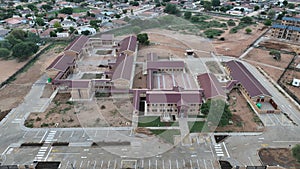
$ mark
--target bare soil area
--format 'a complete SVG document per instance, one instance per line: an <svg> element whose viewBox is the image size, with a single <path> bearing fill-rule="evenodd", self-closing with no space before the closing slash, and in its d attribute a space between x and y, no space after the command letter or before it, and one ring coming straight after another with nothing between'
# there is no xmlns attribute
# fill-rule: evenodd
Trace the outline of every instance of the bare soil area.
<svg viewBox="0 0 300 169"><path fill-rule="evenodd" d="M216 74L222 74L223 73L218 64L216 61L209 61L205 62L205 63L211 73Z"/></svg>
<svg viewBox="0 0 300 169"><path fill-rule="evenodd" d="M41 98L50 98L50 97L54 91L52 85L51 84L47 84L45 87L42 95Z"/></svg>
<svg viewBox="0 0 300 169"><path fill-rule="evenodd" d="M27 62L18 62L15 60L0 60L0 83L4 82L4 81L12 75L19 69L24 66Z"/></svg>
<svg viewBox="0 0 300 169"><path fill-rule="evenodd" d="M58 53L59 53L64 49L65 45L57 45L50 49L40 56L38 61L26 71L19 75L15 81L10 84L7 85L1 89L0 90L0 109L3 110L8 110L14 108L22 102L24 98L31 88L31 86L45 71L45 70L50 63L57 57ZM2 66L0 66L0 67L2 71Z"/></svg>
<svg viewBox="0 0 300 169"><path fill-rule="evenodd" d="M277 40L272 39L270 40L264 41L259 44L259 46L261 46L267 48L281 51L294 52L293 48L298 48L298 47L294 45L288 44L286 42L282 42Z"/></svg>
<svg viewBox="0 0 300 169"><path fill-rule="evenodd" d="M146 88L147 86L147 76L145 75L143 75L143 65L141 64L136 64L135 73L133 81L133 88L137 88L139 89Z"/></svg>
<svg viewBox="0 0 300 169"><path fill-rule="evenodd" d="M223 41L217 40L213 41L213 45L215 48L217 53L221 55L237 57L239 57L245 50L251 44L261 35L265 32L265 29L263 29L264 25L259 23L258 25L252 25L248 27L253 30L251 34L246 34L244 29L239 30L238 32L233 34L229 33L230 29L226 30L222 35L225 39L225 41Z"/></svg>
<svg viewBox="0 0 300 169"><path fill-rule="evenodd" d="M242 131L246 132L261 131L264 129L260 120L257 116L251 109L248 105L246 100L240 92L241 91L233 89L229 95L230 100L229 101L229 107L233 115L232 119L233 123L234 124L223 127L218 127L216 131L233 131L238 132Z"/></svg>
<svg viewBox="0 0 300 169"><path fill-rule="evenodd" d="M75 105L77 103L68 101L70 99L71 95L67 93L64 94L59 92L50 104L46 111L42 113L31 113L29 117L27 118L25 122L25 126L30 127L36 128L43 127L80 127L80 124L76 114Z"/></svg>
<svg viewBox="0 0 300 169"><path fill-rule="evenodd" d="M276 166L278 165L289 169L299 169L300 167L300 165L292 155L291 150L286 148L262 148L264 149L260 149L258 153L263 165Z"/></svg>
<svg viewBox="0 0 300 169"><path fill-rule="evenodd" d="M284 70L281 70L267 66L259 65L259 67L261 67L273 80L277 82L282 74L283 74Z"/></svg>
<svg viewBox="0 0 300 169"><path fill-rule="evenodd" d="M42 127L59 127L63 128L78 127L108 127L110 126L115 127L130 126L131 124L132 113L133 111L130 99L114 99L106 97L101 98L93 101L85 102L77 102L67 101L71 98L70 94L65 93L65 94L59 92L50 104L46 111L42 113L31 113L25 123L26 126L31 127L37 128Z"/></svg>
<svg viewBox="0 0 300 169"><path fill-rule="evenodd" d="M285 69L291 61L292 60L294 56L290 54L281 54L281 60L279 61L273 58L273 56L268 53L270 52L269 50L265 50L257 48L255 48L249 52L244 58L245 60L249 60L251 64L258 65L266 64L269 65Z"/></svg>
<svg viewBox="0 0 300 169"><path fill-rule="evenodd" d="M285 86L286 87L299 99L300 99L300 88L298 87L292 86L291 83L293 81L293 77L294 78L300 79L300 72L292 70L287 70L285 74L281 80Z"/></svg>

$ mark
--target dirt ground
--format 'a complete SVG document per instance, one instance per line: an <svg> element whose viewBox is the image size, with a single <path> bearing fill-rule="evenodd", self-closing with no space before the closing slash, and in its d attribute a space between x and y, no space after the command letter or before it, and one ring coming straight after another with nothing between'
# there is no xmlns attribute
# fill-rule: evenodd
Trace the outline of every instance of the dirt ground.
<svg viewBox="0 0 300 169"><path fill-rule="evenodd" d="M6 79L12 75L19 69L27 63L28 62L18 62L15 60L0 60L0 83L1 83L6 80Z"/></svg>
<svg viewBox="0 0 300 169"><path fill-rule="evenodd" d="M284 167L288 169L299 169L300 167L300 165L292 155L291 150L286 148L264 148L260 150L259 151L258 153L263 164L263 165L276 166L278 165Z"/></svg>
<svg viewBox="0 0 300 169"><path fill-rule="evenodd" d="M211 73L216 74L222 74L223 73L218 64L216 61L209 61L205 62L205 63Z"/></svg>
<svg viewBox="0 0 300 169"><path fill-rule="evenodd" d="M54 91L52 85L51 84L47 84L45 87L42 95L41 98L50 98L50 97Z"/></svg>
<svg viewBox="0 0 300 169"><path fill-rule="evenodd" d="M253 30L251 34L246 34L244 29L239 30L237 33L231 34L229 33L230 29L227 30L220 36L225 38L225 41L215 40L213 41L213 45L215 48L217 53L221 55L237 57L239 57L249 45L255 41L259 36L265 32L265 30L261 28L265 27L263 25L259 23L258 25L252 25L248 27Z"/></svg>
<svg viewBox="0 0 300 169"><path fill-rule="evenodd" d="M243 96L238 90L232 90L230 94L229 95L230 98L229 103L229 107L233 115L232 119L233 123L234 124L223 127L219 127L218 126L217 131L233 131L237 132L242 131L248 132L253 131L263 131L264 128L263 128L262 124L256 114L248 107L246 99Z"/></svg>
<svg viewBox="0 0 300 169"><path fill-rule="evenodd" d="M290 54L281 54L281 60L279 61L275 60L272 55L269 54L270 51L257 48L255 48L249 52L244 58L245 60L249 60L250 63L256 65L260 65L265 64L277 67L284 69L286 68L293 58L294 56ZM252 61L254 62L251 62Z"/></svg>
<svg viewBox="0 0 300 169"><path fill-rule="evenodd" d="M31 88L31 85L44 73L46 68L57 56L64 48L66 46L62 45L58 45L50 49L40 56L38 61L25 72L19 75L16 80L11 83L0 89L0 109L3 110L8 110L14 108L21 103L26 94L28 93ZM2 66L0 66L1 70L0 72L2 72Z"/></svg>
<svg viewBox="0 0 300 169"><path fill-rule="evenodd" d="M259 67L263 69L273 80L277 82L282 74L283 74L284 70L280 70L275 68L272 68L268 66L259 65Z"/></svg>
<svg viewBox="0 0 300 169"><path fill-rule="evenodd" d="M291 44L287 44L287 42L286 41L282 42L277 40L271 39L270 40L264 41L259 44L259 46L260 46L271 49L285 51L290 52L294 52L294 48L299 48L299 46Z"/></svg>
<svg viewBox="0 0 300 169"><path fill-rule="evenodd" d="M143 75L143 70L142 72L143 66L142 64L136 64L135 73L135 75L133 81L133 88L137 88L139 89L146 88L147 86L147 76L145 75Z"/></svg>
<svg viewBox="0 0 300 169"><path fill-rule="evenodd" d="M42 113L31 113L25 123L26 126L37 128L42 127L59 127L63 128L78 127L106 127L111 126L116 127L127 126L131 125L131 121L133 109L131 104L130 99L114 99L105 97L89 102L74 102L68 101L72 95L68 94L63 94L61 93L56 95L56 96L50 104L46 111Z"/></svg>
<svg viewBox="0 0 300 169"><path fill-rule="evenodd" d="M292 70L287 70L285 74L281 80L282 83L283 81L283 83L291 92L295 94L295 95L299 100L300 96L300 89L299 87L295 87L289 84L292 82L293 78L295 78L300 79L300 72Z"/></svg>
<svg viewBox="0 0 300 169"><path fill-rule="evenodd" d="M41 127L79 127L80 125L79 121L76 114L75 105L77 103L68 101L72 95L68 94L64 94L60 93L56 95L56 96L50 104L46 111L42 113L31 113L29 117L26 119L25 124L28 127L38 128Z"/></svg>
<svg viewBox="0 0 300 169"><path fill-rule="evenodd" d="M193 49L196 55L196 57L211 57L210 52L215 50L214 49L210 42L202 37L193 35L184 35L174 31L157 29L151 29L144 32L147 33L151 44L150 46L143 47L139 49L138 56L146 56L147 53L153 52L158 54L158 56L178 58L186 58L185 53L187 49ZM146 60L146 58L138 58L138 61L142 62Z"/></svg>

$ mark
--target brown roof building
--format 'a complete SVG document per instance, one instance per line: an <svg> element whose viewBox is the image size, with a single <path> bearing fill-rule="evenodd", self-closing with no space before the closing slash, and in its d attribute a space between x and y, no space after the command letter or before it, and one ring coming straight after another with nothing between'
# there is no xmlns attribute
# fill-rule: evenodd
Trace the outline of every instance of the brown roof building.
<svg viewBox="0 0 300 169"><path fill-rule="evenodd" d="M122 53L131 54L135 52L136 52L137 46L137 37L132 35L128 37L127 37L120 42L119 45L120 47L118 52Z"/></svg>
<svg viewBox="0 0 300 169"><path fill-rule="evenodd" d="M212 99L214 98L225 99L227 98L226 94L221 85L215 76L211 73L205 73L200 75L199 76L198 74L197 79L202 89L204 89L204 94L206 99Z"/></svg>
<svg viewBox="0 0 300 169"><path fill-rule="evenodd" d="M232 80L236 80L246 91L248 95L250 98L262 96L267 96L271 97L271 95L262 85L247 68L241 62L234 60L233 60L226 63L227 69L229 70Z"/></svg>

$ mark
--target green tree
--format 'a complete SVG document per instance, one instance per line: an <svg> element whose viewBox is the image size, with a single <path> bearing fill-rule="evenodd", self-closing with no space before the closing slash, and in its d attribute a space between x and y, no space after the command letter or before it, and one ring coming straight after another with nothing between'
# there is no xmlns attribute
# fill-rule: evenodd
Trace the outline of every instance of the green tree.
<svg viewBox="0 0 300 169"><path fill-rule="evenodd" d="M300 144L295 145L292 149L292 154L295 159L299 162L300 162Z"/></svg>
<svg viewBox="0 0 300 169"><path fill-rule="evenodd" d="M37 12L38 10L38 8L33 4L28 4L27 7L32 11L33 11Z"/></svg>
<svg viewBox="0 0 300 169"><path fill-rule="evenodd" d="M283 3L284 6L287 6L288 5L288 1L286 0L284 0Z"/></svg>
<svg viewBox="0 0 300 169"><path fill-rule="evenodd" d="M118 20L121 16L119 14L116 14L115 16Z"/></svg>
<svg viewBox="0 0 300 169"><path fill-rule="evenodd" d="M57 37L57 35L55 31L51 31L50 33L50 37Z"/></svg>
<svg viewBox="0 0 300 169"><path fill-rule="evenodd" d="M51 5L45 4L40 7L46 11L49 11L53 9L53 7Z"/></svg>
<svg viewBox="0 0 300 169"><path fill-rule="evenodd" d="M90 35L90 31L88 30L84 30L86 31L83 31L80 33L87 36L88 35Z"/></svg>
<svg viewBox="0 0 300 169"><path fill-rule="evenodd" d="M127 13L127 9L125 9L121 11L124 13L122 14L126 14Z"/></svg>
<svg viewBox="0 0 300 169"><path fill-rule="evenodd" d="M212 6L217 7L215 6L220 6L220 0L211 0Z"/></svg>
<svg viewBox="0 0 300 169"><path fill-rule="evenodd" d="M72 34L75 30L75 28L74 27L70 27L69 29L69 33Z"/></svg>
<svg viewBox="0 0 300 169"><path fill-rule="evenodd" d="M269 19L268 19L264 21L264 25L269 26L273 25L272 24L272 21Z"/></svg>
<svg viewBox="0 0 300 169"><path fill-rule="evenodd" d="M42 26L46 25L45 24L44 20L40 17L39 17L35 19L35 22L38 24L36 25Z"/></svg>
<svg viewBox="0 0 300 169"><path fill-rule="evenodd" d="M252 32L252 29L248 28L246 28L245 31L248 35L249 34Z"/></svg>
<svg viewBox="0 0 300 169"><path fill-rule="evenodd" d="M287 7L290 9L294 9L295 8L295 4L293 3L288 3Z"/></svg>
<svg viewBox="0 0 300 169"><path fill-rule="evenodd" d="M0 58L4 58L5 59L9 58L10 54L10 51L6 48L0 48Z"/></svg>
<svg viewBox="0 0 300 169"><path fill-rule="evenodd" d="M229 123L229 121L232 117L232 115L230 111L229 106L225 101L221 100L217 99L219 100L209 100L205 103L202 104L201 109L201 113L207 116L207 121L212 123L213 125L224 126L228 125Z"/></svg>
<svg viewBox="0 0 300 169"><path fill-rule="evenodd" d="M17 7L16 5L16 9L18 9L23 10L23 6L22 5L18 5Z"/></svg>
<svg viewBox="0 0 300 169"><path fill-rule="evenodd" d="M59 11L62 13L71 15L73 12L73 8L67 7L68 8L64 8Z"/></svg>
<svg viewBox="0 0 300 169"><path fill-rule="evenodd" d="M258 9L261 8L257 5L255 6L254 7L254 11L260 10Z"/></svg>
<svg viewBox="0 0 300 169"><path fill-rule="evenodd" d="M172 4L168 3L165 8L164 11L165 13L172 14L178 14L180 12L175 4Z"/></svg>
<svg viewBox="0 0 300 169"><path fill-rule="evenodd" d="M269 10L268 14L267 14L269 19L274 19L274 18L276 14L277 13L273 10Z"/></svg>
<svg viewBox="0 0 300 169"><path fill-rule="evenodd" d="M212 3L209 1L204 1L203 7L205 10L210 11L212 8Z"/></svg>
<svg viewBox="0 0 300 169"><path fill-rule="evenodd" d="M39 47L35 44L32 42L23 42L16 44L12 49L12 55L20 62L27 60L31 55L37 52Z"/></svg>
<svg viewBox="0 0 300 169"><path fill-rule="evenodd" d="M143 34L138 34L137 36L137 40L138 40L140 44L145 45L149 45L150 43L148 36L148 34L146 33L141 33Z"/></svg>
<svg viewBox="0 0 300 169"><path fill-rule="evenodd" d="M57 28L61 27L61 24L60 23L56 21L53 26L55 27L53 28Z"/></svg>
<svg viewBox="0 0 300 169"><path fill-rule="evenodd" d="M241 17L241 22L247 24L252 24L253 20L251 17L247 16L242 18Z"/></svg>
<svg viewBox="0 0 300 169"><path fill-rule="evenodd" d="M197 16L192 16L191 18L191 22L198 22L199 21L199 17Z"/></svg>
<svg viewBox="0 0 300 169"><path fill-rule="evenodd" d="M235 20L229 19L227 22L228 26L236 26L235 22L233 21Z"/></svg>
<svg viewBox="0 0 300 169"><path fill-rule="evenodd" d="M190 19L192 15L192 13L187 11L187 12L184 13L184 18L186 19Z"/></svg>
<svg viewBox="0 0 300 169"><path fill-rule="evenodd" d="M280 51L274 50L272 50L268 53L273 56L274 59L278 61L281 60L281 55Z"/></svg>
<svg viewBox="0 0 300 169"><path fill-rule="evenodd" d="M92 28L93 26L93 28L98 29L98 28L100 25L102 21L100 20L90 20L90 24Z"/></svg>

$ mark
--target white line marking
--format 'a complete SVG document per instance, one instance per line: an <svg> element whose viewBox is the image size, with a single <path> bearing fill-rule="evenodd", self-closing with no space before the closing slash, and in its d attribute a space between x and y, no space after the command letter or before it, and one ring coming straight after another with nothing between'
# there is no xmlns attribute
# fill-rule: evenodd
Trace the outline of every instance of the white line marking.
<svg viewBox="0 0 300 169"><path fill-rule="evenodd" d="M101 163L100 169L102 169L103 165L103 159Z"/></svg>
<svg viewBox="0 0 300 169"><path fill-rule="evenodd" d="M229 159L230 157L230 156L226 146L224 142L223 141L223 145L225 150L228 157Z"/></svg>
<svg viewBox="0 0 300 169"><path fill-rule="evenodd" d="M171 160L169 160L169 168L171 169Z"/></svg>
<svg viewBox="0 0 300 169"><path fill-rule="evenodd" d="M199 169L200 169L200 167L198 159L197 160L197 165Z"/></svg>
<svg viewBox="0 0 300 169"><path fill-rule="evenodd" d="M203 160L205 169L207 169L207 166L205 160Z"/></svg>
<svg viewBox="0 0 300 169"><path fill-rule="evenodd" d="M191 169L193 169L192 161L190 159L190 163Z"/></svg>
<svg viewBox="0 0 300 169"><path fill-rule="evenodd" d="M83 161L81 161L79 168L81 168L83 163Z"/></svg>
<svg viewBox="0 0 300 169"><path fill-rule="evenodd" d="M65 169L67 169L69 164L69 160L66 165Z"/></svg>
<svg viewBox="0 0 300 169"><path fill-rule="evenodd" d="M41 143L43 141L47 133L47 132L46 130L43 136L40 141Z"/></svg>
<svg viewBox="0 0 300 169"><path fill-rule="evenodd" d="M94 164L93 169L97 168L96 167L96 165L97 161L94 161Z"/></svg>
<svg viewBox="0 0 300 169"><path fill-rule="evenodd" d="M178 160L176 158L176 163L177 169L179 169L179 167Z"/></svg>
<svg viewBox="0 0 300 169"><path fill-rule="evenodd" d="M73 137L74 133L74 132L73 130L70 136L71 137Z"/></svg>
<svg viewBox="0 0 300 169"><path fill-rule="evenodd" d="M44 160L45 162L48 158L51 152L53 147L51 147L47 155L46 156L45 160Z"/></svg>
<svg viewBox="0 0 300 169"><path fill-rule="evenodd" d="M162 160L163 169L165 169L164 162L164 160Z"/></svg>
<svg viewBox="0 0 300 169"><path fill-rule="evenodd" d="M109 169L110 165L110 159L108 162L108 167L107 168Z"/></svg>

